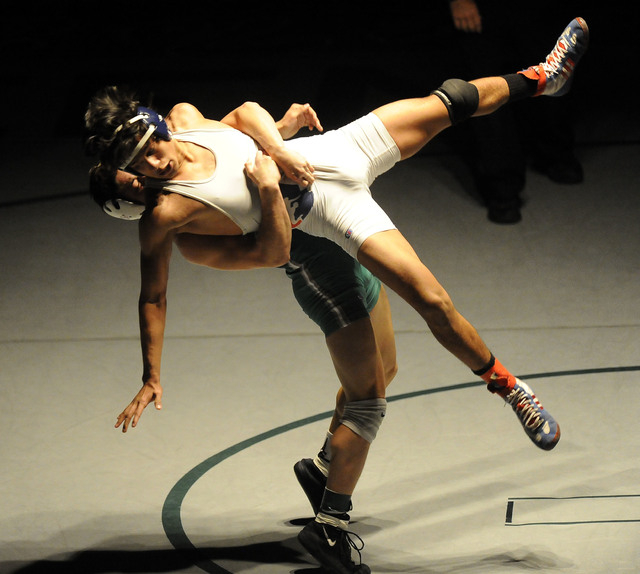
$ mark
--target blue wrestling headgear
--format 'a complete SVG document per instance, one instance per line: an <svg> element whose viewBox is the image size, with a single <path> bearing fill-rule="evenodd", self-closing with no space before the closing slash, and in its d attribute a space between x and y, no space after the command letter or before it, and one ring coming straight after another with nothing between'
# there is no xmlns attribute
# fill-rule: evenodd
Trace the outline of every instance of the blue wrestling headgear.
<svg viewBox="0 0 640 574"><path fill-rule="evenodd" d="M146 205L130 202L130 201L117 198L106 200L102 206L104 212L116 218L126 220L136 220L140 219L145 209Z"/></svg>
<svg viewBox="0 0 640 574"><path fill-rule="evenodd" d="M138 143L132 152L119 167L121 169L126 169L154 133L158 137L166 141L171 140L172 134L162 116L150 108L139 106L137 109L137 115L118 127L114 132L114 136L123 128L140 121L147 127L147 130Z"/></svg>

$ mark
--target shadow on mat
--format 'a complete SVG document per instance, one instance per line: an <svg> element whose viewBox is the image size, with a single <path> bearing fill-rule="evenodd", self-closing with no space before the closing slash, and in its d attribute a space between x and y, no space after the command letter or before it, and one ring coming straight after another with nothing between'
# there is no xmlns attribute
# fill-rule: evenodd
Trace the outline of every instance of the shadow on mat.
<svg viewBox="0 0 640 574"><path fill-rule="evenodd" d="M155 550L86 550L78 552L66 559L43 559L28 564L13 562L0 562L0 572L16 574L96 574L119 573L159 573L178 572L190 567L196 566L212 574L233 574L214 562L221 560L237 561L238 565L234 569L234 573L243 571L242 563L246 563L253 567L257 564L273 564L282 563L308 565L301 549L297 550L295 538L282 541L265 542L228 547L202 547L192 550L159 549ZM300 570L310 573L318 570L314 568Z"/></svg>
<svg viewBox="0 0 640 574"><path fill-rule="evenodd" d="M283 564L295 565L285 570L291 574L324 574L324 570L309 563L305 554L297 545L294 538L229 547L204 547L192 550L159 549L155 550L87 550L78 552L66 559L50 559L40 560L27 564L15 562L0 562L0 572L15 574L99 574L130 573L143 574L179 572L195 566L210 574L237 574L261 564ZM418 562L414 559L403 561L387 561L381 557L372 559L383 571L407 574L454 574L475 573L489 574L516 569L543 571L547 572L572 567L571 562L549 553L521 548L510 552L469 556ZM218 565L216 561L230 561L234 563L230 571Z"/></svg>

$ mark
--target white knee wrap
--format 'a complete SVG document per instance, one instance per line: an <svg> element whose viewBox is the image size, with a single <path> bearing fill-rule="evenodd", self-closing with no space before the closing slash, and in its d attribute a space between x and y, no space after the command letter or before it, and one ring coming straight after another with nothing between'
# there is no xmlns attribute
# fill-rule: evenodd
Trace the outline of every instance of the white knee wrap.
<svg viewBox="0 0 640 574"><path fill-rule="evenodd" d="M366 440L370 443L374 440L385 416L387 403L386 399L382 398L350 402L346 403L341 423Z"/></svg>

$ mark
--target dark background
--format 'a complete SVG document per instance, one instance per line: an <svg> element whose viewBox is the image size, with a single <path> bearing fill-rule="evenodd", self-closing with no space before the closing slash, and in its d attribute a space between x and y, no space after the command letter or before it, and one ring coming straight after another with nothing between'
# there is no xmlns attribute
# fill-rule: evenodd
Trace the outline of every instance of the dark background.
<svg viewBox="0 0 640 574"><path fill-rule="evenodd" d="M377 8L358 2L326 3L316 6L283 3L195 2L164 6L118 0L104 4L90 2L26 3L4 19L2 42L3 67L2 114L0 122L3 164L10 174L27 182L38 170L37 191L23 184L25 195L47 194L50 187L42 174L63 162L71 186L77 192L90 162L82 153L82 119L89 97L105 84L127 85L137 90L143 102L152 104L162 113L181 100L197 105L207 117L218 118L246 100L256 100L277 117L293 102L311 102L326 128L336 127L382 103L403 97L424 95L450 76L461 74L447 2L393 3ZM640 139L637 106L637 35L634 3L573 2L589 24L592 36L589 51L580 65L572 93L575 103L578 145L634 144ZM0 200L19 200L14 187L4 181ZM448 149L445 135L426 153L437 153ZM539 22L522 21L515 26L538 26ZM556 24L558 34L567 22ZM48 150L35 155L34 148Z"/></svg>

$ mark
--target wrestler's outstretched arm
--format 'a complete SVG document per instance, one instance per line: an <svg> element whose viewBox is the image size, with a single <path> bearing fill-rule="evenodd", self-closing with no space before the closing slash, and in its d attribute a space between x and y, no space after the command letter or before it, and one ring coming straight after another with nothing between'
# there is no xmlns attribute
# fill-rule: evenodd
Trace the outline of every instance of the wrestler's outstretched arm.
<svg viewBox="0 0 640 574"><path fill-rule="evenodd" d="M173 229L154 226L144 218L140 221L141 267L141 288L139 302L140 335L143 363L143 384L131 402L118 416L115 427L127 432L129 426L135 427L146 407L153 401L157 410L162 409L161 361L167 309L167 291L172 245L176 243L185 257L195 263L210 264L213 257L216 262L212 266L224 269L244 269L269 266L276 267L285 264L289 257L291 234L291 224L279 187L280 173L274 160L259 151L255 159L245 166L247 174L258 186L261 201L262 217L259 229L254 235L211 237L176 233ZM205 247L189 241L190 237L210 240Z"/></svg>

